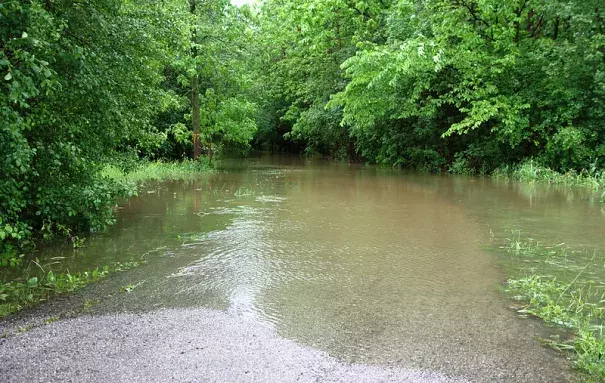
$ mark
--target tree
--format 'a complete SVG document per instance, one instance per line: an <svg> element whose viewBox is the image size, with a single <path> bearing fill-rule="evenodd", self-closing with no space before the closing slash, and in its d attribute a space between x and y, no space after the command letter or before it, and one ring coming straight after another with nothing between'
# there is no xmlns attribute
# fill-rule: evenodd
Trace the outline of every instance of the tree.
<svg viewBox="0 0 605 383"><path fill-rule="evenodd" d="M116 196L125 190L100 176L99 170L123 142L142 139L154 133L150 123L154 115L170 102L171 95L160 88L162 69L173 53L171 46L178 32L176 7L170 2L143 1L139 2L99 0L75 3L67 0L45 1L32 0L24 1L9 0L0 4L0 162L3 170L0 174L0 239L3 249L28 238L33 231L53 231L61 227L68 231L83 229L100 229L113 222L113 208Z"/></svg>
<svg viewBox="0 0 605 383"><path fill-rule="evenodd" d="M247 19L248 15L245 10L232 6L228 0L189 0L190 54L175 65L184 73L180 78L182 84L191 86L191 124L193 132L194 150L194 158L198 158L204 148L211 158L214 152L213 144L236 143L247 145L256 130L253 120L254 107L250 102L242 101L246 86L245 73L233 69L243 69L239 63L245 55Z"/></svg>
<svg viewBox="0 0 605 383"><path fill-rule="evenodd" d="M341 64L348 58L354 56L359 44L364 41L382 41L384 37L382 28L391 1L369 1L363 2L336 0L322 1L313 0L297 1L276 1L265 1L260 11L260 24L256 42L262 46L263 59L258 76L265 85L262 90L266 104L271 99L274 106L266 105L277 113L276 117L266 116L266 120L289 124L287 135L289 139L305 141L308 152L315 152L342 157L353 155L348 129L339 125L342 115L339 109L326 109L326 105L332 95L344 89L347 83L342 76Z"/></svg>

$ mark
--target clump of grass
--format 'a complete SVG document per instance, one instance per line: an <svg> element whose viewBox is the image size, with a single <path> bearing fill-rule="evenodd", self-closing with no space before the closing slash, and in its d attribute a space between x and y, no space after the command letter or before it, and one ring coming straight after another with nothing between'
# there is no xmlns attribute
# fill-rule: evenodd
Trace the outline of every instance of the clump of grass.
<svg viewBox="0 0 605 383"><path fill-rule="evenodd" d="M508 240L503 249L523 262L517 262L518 276L507 281L506 290L514 299L524 303L519 312L525 315L530 315L540 318L549 323L565 328L574 335L571 339L560 342L549 341L547 344L556 349L569 352L573 358L576 368L588 374L591 379L605 382L605 281L595 280L592 270L598 263L594 263L597 253L593 255L574 253L563 244L548 247L530 239L522 240L519 231L516 236ZM525 268L518 265L530 265Z"/></svg>
<svg viewBox="0 0 605 383"><path fill-rule="evenodd" d="M9 270L22 269L25 255L22 250L16 246L5 245L0 251L0 318L45 300L54 295L62 293L74 291L104 277L109 273L125 270L139 264L116 264L111 267L107 267L76 273L55 273L51 271L38 270L35 274L15 280L7 281L6 275L10 275ZM101 176L112 181L116 185L116 195L129 196L136 194L136 185L146 181L179 180L193 180L204 174L211 172L213 168L208 158L201 158L197 161L187 160L180 162L153 162L129 160L116 160L114 165L106 165L101 172ZM69 227L45 220L40 232L45 240L51 240L57 233L69 238L74 248L83 247L85 239L78 236ZM9 235L16 239L20 233L16 233L12 227L5 225L4 232L0 229L0 241ZM29 274L29 269L25 267L25 275ZM41 269L40 263L32 262Z"/></svg>
<svg viewBox="0 0 605 383"><path fill-rule="evenodd" d="M531 275L527 277L509 280L507 284L508 290L515 298L527 305L518 312L540 318L547 322L564 327L572 331L574 335L572 339L562 342L548 342L550 346L556 349L568 351L572 354L575 366L580 370L585 372L595 379L605 380L605 339L604 335L605 321L604 293L590 286L582 285L577 286L546 276Z"/></svg>
<svg viewBox="0 0 605 383"><path fill-rule="evenodd" d="M91 300L85 299L81 308L81 312L83 313L87 313L91 312L92 308L99 304L100 304L101 300L97 299Z"/></svg>
<svg viewBox="0 0 605 383"><path fill-rule="evenodd" d="M107 165L101 172L102 176L121 182L134 183L138 183L146 181L181 180L189 180L197 178L201 174L211 172L213 168L208 159L203 157L198 160L187 160L180 162L141 162L127 171L116 165Z"/></svg>
<svg viewBox="0 0 605 383"><path fill-rule="evenodd" d="M44 322L47 325L57 322L61 319L61 317L57 315L58 316L53 316L46 319Z"/></svg>
<svg viewBox="0 0 605 383"><path fill-rule="evenodd" d="M106 277L111 273L123 271L139 266L142 262L131 262L123 263L117 262L110 266L106 266L92 270L75 273L66 272L62 273L56 273L52 271L47 272L43 270L35 276L26 277L10 282L4 282L0 281L0 318L34 305L46 300L58 294L74 291Z"/></svg>
<svg viewBox="0 0 605 383"><path fill-rule="evenodd" d="M507 165L497 169L492 173L492 177L498 179L514 179L527 182L536 182L554 185L559 185L571 187L589 187L597 190L605 187L605 171L595 169L578 171L572 170L565 173L561 173L539 164L533 160L529 160L515 166Z"/></svg>
<svg viewBox="0 0 605 383"><path fill-rule="evenodd" d="M256 194L257 193L253 190L245 187L241 187L233 194L237 197L246 197L255 196Z"/></svg>
<svg viewBox="0 0 605 383"><path fill-rule="evenodd" d="M136 284L131 284L124 286L121 287L120 290L121 293L130 293L143 284L145 282L140 282Z"/></svg>

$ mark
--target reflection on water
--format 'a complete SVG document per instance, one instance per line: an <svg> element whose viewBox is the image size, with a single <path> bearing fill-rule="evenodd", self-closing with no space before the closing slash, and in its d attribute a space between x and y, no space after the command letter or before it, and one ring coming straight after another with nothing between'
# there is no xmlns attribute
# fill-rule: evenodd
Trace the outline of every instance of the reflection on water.
<svg viewBox="0 0 605 383"><path fill-rule="evenodd" d="M500 366L493 374L505 381L563 381L564 362L533 340L545 331L538 322L517 319L495 287L504 280L496 255L486 252L491 230L498 238L508 229L519 229L539 240L587 248L605 248L602 232L605 212L591 193L579 190L566 190L472 178L419 175L368 167L288 158L267 158L223 163L224 171L193 183L156 184L121 208L119 225L106 235L96 236L68 262L72 270L145 256L150 261L146 268L147 282L123 300L130 310L143 310L158 307L205 306L227 310L233 315L253 318L274 328L282 335L317 347L347 361L437 369L447 373L472 377L484 366ZM65 248L48 250L47 257L68 252Z"/></svg>

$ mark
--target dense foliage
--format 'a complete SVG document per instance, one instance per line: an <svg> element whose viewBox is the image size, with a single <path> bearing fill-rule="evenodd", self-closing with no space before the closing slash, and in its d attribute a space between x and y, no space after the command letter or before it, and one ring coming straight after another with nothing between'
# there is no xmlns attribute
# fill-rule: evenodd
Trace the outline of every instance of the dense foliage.
<svg viewBox="0 0 605 383"><path fill-rule="evenodd" d="M605 2L598 0L263 0L253 7L235 7L227 0L4 0L0 2L0 317L59 292L70 291L105 276L109 269L72 274L51 271L19 281L3 282L8 269L22 265L25 251L34 248L34 242L60 234L70 239L75 247L83 244L78 232L101 230L111 224L117 199L133 192L131 184L142 179L186 178L208 169L216 151L244 154L254 145L262 150L298 152L437 172L486 173L567 185L605 186ZM604 377L603 361L602 310L596 314L594 301L577 299L569 285L533 277L508 282L528 305L527 312L576 330L578 339L563 345L575 351L578 366L596 376ZM135 168L142 158L184 162L157 162L145 168Z"/></svg>
<svg viewBox="0 0 605 383"><path fill-rule="evenodd" d="M8 0L0 3L0 210L0 265L18 265L20 250L35 237L49 237L58 232L74 238L77 230L100 230L113 222L113 209L117 198L130 192L126 185L103 175L101 171L109 162L121 166L140 156L171 159L187 157L192 150L192 103L197 97L201 111L201 135L208 152L224 145L245 149L257 128L254 121L255 106L245 97L248 81L240 67L244 61L247 23L247 12L230 5L228 1L162 1L93 0L85 1L49 0ZM191 89L194 77L199 87Z"/></svg>
<svg viewBox="0 0 605 383"><path fill-rule="evenodd" d="M0 3L0 238L4 264L16 263L16 250L30 240L33 233L50 235L58 231L73 237L75 230L100 229L111 223L116 197L129 191L119 180L102 175L107 163L125 169L137 158L179 160L222 151L246 152L253 137L255 146L264 150L302 152L433 171L488 172L529 159L558 171L597 174L605 165L605 23L600 0L420 0L267 0L254 7L235 7L227 0L167 0L163 1L91 0L86 2L61 0L10 0Z"/></svg>
<svg viewBox="0 0 605 383"><path fill-rule="evenodd" d="M276 139L275 131L285 132L288 139L303 141L309 151L342 157L360 155L365 161L437 171L448 170L459 172L491 171L503 163L514 163L532 157L542 164L560 171L574 169L594 172L605 165L605 24L602 6L598 0L577 1L507 0L369 0L365 1L267 0L261 8L261 25L258 42L266 53L263 69L266 115L260 123L260 142L270 147Z"/></svg>

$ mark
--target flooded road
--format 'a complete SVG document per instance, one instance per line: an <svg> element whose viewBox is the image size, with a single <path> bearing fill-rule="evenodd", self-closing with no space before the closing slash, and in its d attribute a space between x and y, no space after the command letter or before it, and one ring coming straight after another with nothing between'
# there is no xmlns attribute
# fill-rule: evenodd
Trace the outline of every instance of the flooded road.
<svg viewBox="0 0 605 383"><path fill-rule="evenodd" d="M573 379L566 358L540 345L535 337L547 337L549 330L536 320L520 320L498 288L506 279L501 254L491 251L493 236L500 240L510 228L520 230L539 240L586 248L605 248L604 211L589 192L562 190L473 178L419 175L369 167L289 158L271 157L241 161L224 161L219 172L194 182L154 184L120 208L118 225L109 233L89 238L86 248L75 252L69 248L48 249L44 257L67 256L63 263L73 271L119 262L146 259L146 265L90 287L90 294L104 296L89 311L93 322L122 323L121 313L141 316L170 335L178 326L178 317L192 315L190 310L209 310L226 322L238 320L252 328L266 329L278 338L331 357L340 364L397 371L406 369L422 375L362 375L370 381L442 381L446 379L483 382L565 382ZM15 373L21 356L42 351L38 348L23 352L26 337L0 344L8 352L4 373ZM63 326L66 333L87 327L78 319L33 330L28 337L43 337ZM162 329L154 314L166 308L171 330ZM133 285L132 292L107 295L127 281ZM241 381L264 381L258 378L242 375ZM182 331L196 332L189 320ZM236 324L227 334L239 334ZM361 375L352 375L348 381L361 380ZM139 331L128 336L145 339ZM328 375L319 375L319 381L329 381Z"/></svg>

